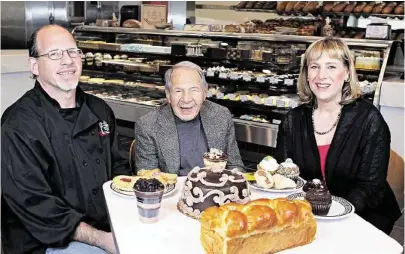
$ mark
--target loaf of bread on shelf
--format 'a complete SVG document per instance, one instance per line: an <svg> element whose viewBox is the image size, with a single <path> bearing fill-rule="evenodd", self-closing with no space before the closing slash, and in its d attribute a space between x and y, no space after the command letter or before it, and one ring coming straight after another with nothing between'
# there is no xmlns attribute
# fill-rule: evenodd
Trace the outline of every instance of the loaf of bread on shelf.
<svg viewBox="0 0 405 254"><path fill-rule="evenodd" d="M342 12L349 3L347 2L339 2L339 3L335 5L332 9L332 12L336 13L341 12Z"/></svg>
<svg viewBox="0 0 405 254"><path fill-rule="evenodd" d="M301 12L305 6L306 6L308 2L306 1L301 1L297 2L293 8L294 11L297 12Z"/></svg>
<svg viewBox="0 0 405 254"><path fill-rule="evenodd" d="M302 12L307 13L313 13L315 10L319 8L319 2L317 1L310 1L310 3L309 1L303 9Z"/></svg>
<svg viewBox="0 0 405 254"><path fill-rule="evenodd" d="M260 1L256 3L253 8L256 9L262 9L265 3L265 1Z"/></svg>
<svg viewBox="0 0 405 254"><path fill-rule="evenodd" d="M293 9L297 2L295 1L289 1L286 6L284 10L284 13L288 15L292 13Z"/></svg>
<svg viewBox="0 0 405 254"><path fill-rule="evenodd" d="M245 8L248 9L252 9L258 1L250 1L246 4Z"/></svg>
<svg viewBox="0 0 405 254"><path fill-rule="evenodd" d="M280 1L277 3L276 10L278 12L283 12L285 9L288 3L288 1Z"/></svg>
<svg viewBox="0 0 405 254"><path fill-rule="evenodd" d="M236 7L240 9L245 8L245 7L248 2L249 1L241 1Z"/></svg>
<svg viewBox="0 0 405 254"><path fill-rule="evenodd" d="M363 8L362 13L368 14L371 13L371 12L376 4L375 2L368 2L366 6Z"/></svg>
<svg viewBox="0 0 405 254"><path fill-rule="evenodd" d="M311 243L315 237L317 229L317 225L313 215L311 205L306 200L296 200L292 201L284 198L276 199L259 199L251 201L244 205L233 203L226 204L219 207L210 207L203 212L200 219L201 229L200 239L205 252L211 254L248 254L253 253L257 254L274 253L287 249Z"/></svg>
<svg viewBox="0 0 405 254"><path fill-rule="evenodd" d="M365 2L359 2L356 6L353 11L355 13L360 13L364 10L362 9L368 4Z"/></svg>
<svg viewBox="0 0 405 254"><path fill-rule="evenodd" d="M333 8L337 3L333 2L324 2L323 5L323 11L326 12L331 12Z"/></svg>
<svg viewBox="0 0 405 254"><path fill-rule="evenodd" d="M373 8L371 12L374 14L378 14L382 13L382 11L386 5L386 3L385 2L381 2L383 3L376 4Z"/></svg>
<svg viewBox="0 0 405 254"><path fill-rule="evenodd" d="M357 4L357 2L349 2L348 6L347 4L346 6L343 11L343 12L348 13L352 13Z"/></svg>
<svg viewBox="0 0 405 254"><path fill-rule="evenodd" d="M394 10L394 14L399 15L405 14L404 13L404 3L400 3Z"/></svg>
<svg viewBox="0 0 405 254"><path fill-rule="evenodd" d="M381 13L384 14L391 14L397 5L397 3L395 2L389 2L383 9Z"/></svg>
<svg viewBox="0 0 405 254"><path fill-rule="evenodd" d="M126 28L139 28L141 27L141 23L137 20L133 19L129 19L125 21L124 21L122 26Z"/></svg>

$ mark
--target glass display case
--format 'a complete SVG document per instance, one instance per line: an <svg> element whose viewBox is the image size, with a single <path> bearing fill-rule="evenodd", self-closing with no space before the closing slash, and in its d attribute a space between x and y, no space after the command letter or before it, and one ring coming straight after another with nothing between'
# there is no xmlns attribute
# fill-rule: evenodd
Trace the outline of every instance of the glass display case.
<svg viewBox="0 0 405 254"><path fill-rule="evenodd" d="M273 34L155 30L85 26L81 26L74 29L72 33L78 41L78 45L84 52L81 86L86 92L93 94L106 100L115 112L117 119L134 122L141 116L155 107L165 103L164 72L173 65L181 61L192 61L203 68L209 87L207 99L228 107L234 118L237 141L275 148L278 126L283 116L290 109L300 104L297 94L297 83L302 56L309 44L321 38L314 36L305 36ZM355 61L363 97L373 102L375 106L379 107L379 95L391 47L393 41L343 38L349 46Z"/></svg>

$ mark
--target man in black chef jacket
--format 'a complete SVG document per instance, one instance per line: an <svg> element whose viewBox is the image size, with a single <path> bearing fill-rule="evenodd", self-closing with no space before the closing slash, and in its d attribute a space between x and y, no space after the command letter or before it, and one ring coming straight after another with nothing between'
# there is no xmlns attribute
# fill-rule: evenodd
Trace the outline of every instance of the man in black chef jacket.
<svg viewBox="0 0 405 254"><path fill-rule="evenodd" d="M5 253L116 253L113 236L110 230L102 186L107 181L120 174L132 174L128 168L128 161L119 149L114 113L102 99L84 93L77 85L82 69L82 53L71 34L61 26L49 25L43 27L33 34L29 42L29 63L31 71L36 79L35 86L10 107L2 116L2 158L1 162L2 220L2 243Z"/></svg>

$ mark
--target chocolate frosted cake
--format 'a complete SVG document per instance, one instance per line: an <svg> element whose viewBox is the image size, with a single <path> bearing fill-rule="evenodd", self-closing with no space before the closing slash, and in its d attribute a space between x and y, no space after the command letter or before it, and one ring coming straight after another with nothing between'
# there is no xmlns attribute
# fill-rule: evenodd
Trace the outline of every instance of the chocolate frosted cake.
<svg viewBox="0 0 405 254"><path fill-rule="evenodd" d="M177 206L179 211L191 217L198 219L203 211L207 208L213 206L219 206L230 202L234 202L242 204L247 203L250 199L250 193L248 185L243 174L236 169L230 170L213 171L207 168L203 168L195 167L188 175L184 187L183 192Z"/></svg>

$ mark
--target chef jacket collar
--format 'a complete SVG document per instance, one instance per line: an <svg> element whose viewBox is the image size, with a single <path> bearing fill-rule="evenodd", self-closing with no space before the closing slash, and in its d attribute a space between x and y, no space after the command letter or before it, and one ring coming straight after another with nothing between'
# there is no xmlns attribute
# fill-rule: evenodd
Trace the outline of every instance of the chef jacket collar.
<svg viewBox="0 0 405 254"><path fill-rule="evenodd" d="M35 84L35 88L39 90L51 104L57 108L58 110L61 109L60 104L54 99L45 91L37 80L36 80ZM84 93L80 87L77 87L76 90L76 107L81 107L85 99L84 97Z"/></svg>

